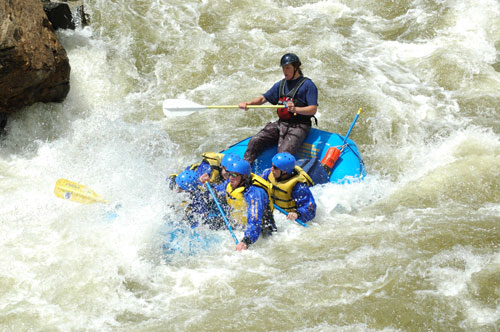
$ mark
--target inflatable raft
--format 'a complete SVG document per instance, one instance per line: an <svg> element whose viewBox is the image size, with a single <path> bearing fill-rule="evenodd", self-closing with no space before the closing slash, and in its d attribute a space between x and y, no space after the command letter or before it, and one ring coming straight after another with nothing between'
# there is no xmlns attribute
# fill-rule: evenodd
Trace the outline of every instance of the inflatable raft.
<svg viewBox="0 0 500 332"><path fill-rule="evenodd" d="M339 184L348 183L361 180L366 174L364 164L359 151L354 141L338 134L316 129L311 127L311 131L295 156L298 161L298 165L302 167L311 177L316 184L321 184L329 182ZM273 157L277 152L277 146L272 146L261 153L253 164L252 171L257 174L261 174L266 169L272 166L271 161ZM249 137L225 149L222 153L234 153L243 157L251 137ZM331 168L327 166L329 156L335 148L338 158Z"/></svg>
<svg viewBox="0 0 500 332"><path fill-rule="evenodd" d="M298 165L308 173L316 185L328 183L342 184L359 181L366 175L365 167L359 151L354 141L348 138L351 131L362 109L360 109L349 129L345 136L313 128L295 155ZM174 227L163 231L164 240L163 251L166 256L175 253L181 253L191 255L195 254L201 250L207 249L222 240L211 237L210 233L204 233L202 237L196 230L188 230ZM252 166L252 172L261 175L265 169L272 167L271 160L277 152L277 146L272 146L263 151L257 158ZM249 137L220 152L223 153L233 153L243 157L251 138Z"/></svg>

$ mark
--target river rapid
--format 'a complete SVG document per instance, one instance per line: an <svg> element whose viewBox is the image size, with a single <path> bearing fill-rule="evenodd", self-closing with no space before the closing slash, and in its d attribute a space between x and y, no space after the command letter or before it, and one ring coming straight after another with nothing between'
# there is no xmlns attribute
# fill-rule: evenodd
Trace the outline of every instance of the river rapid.
<svg viewBox="0 0 500 332"><path fill-rule="evenodd" d="M11 116L0 146L0 331L234 331L500 331L500 2L493 0L342 1L258 0L84 0L91 26L58 33L71 63L71 91L62 104L36 104ZM205 110L186 117L166 118L162 111L163 99L181 98L205 105L237 104L263 93L283 76L278 61L285 52L295 52L302 60L304 72L319 88L319 129L345 134L359 108L364 109L350 136L359 146L368 174L362 182L340 185L329 184L313 187L319 212L309 228L303 228L275 213L279 231L272 238L260 240L248 251L236 253L230 233L221 232L221 243L195 255L163 255L161 230L166 219L179 218L173 208L182 199L167 189L164 178L199 160L201 152L221 150L253 134L277 116L272 110ZM110 203L84 205L56 198L53 191L58 178L66 178L85 185L102 195ZM106 214L120 204L117 218L108 221Z"/></svg>

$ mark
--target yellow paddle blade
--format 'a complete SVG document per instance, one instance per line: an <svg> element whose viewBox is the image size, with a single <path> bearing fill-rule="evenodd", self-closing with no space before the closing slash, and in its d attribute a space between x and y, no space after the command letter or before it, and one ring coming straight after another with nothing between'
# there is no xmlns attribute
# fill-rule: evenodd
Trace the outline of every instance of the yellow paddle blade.
<svg viewBox="0 0 500 332"><path fill-rule="evenodd" d="M57 197L75 202L81 203L88 204L99 202L107 202L98 194L83 185L61 178L56 183L55 187L54 192Z"/></svg>

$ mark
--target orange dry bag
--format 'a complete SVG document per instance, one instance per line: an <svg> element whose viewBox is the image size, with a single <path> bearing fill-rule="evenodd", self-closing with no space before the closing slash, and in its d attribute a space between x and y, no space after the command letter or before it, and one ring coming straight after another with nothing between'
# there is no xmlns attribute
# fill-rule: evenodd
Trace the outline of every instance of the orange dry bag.
<svg viewBox="0 0 500 332"><path fill-rule="evenodd" d="M327 151L326 155L324 157L321 162L322 165L325 170L330 174L330 173L339 157L341 153L341 152L338 148L334 147L330 147Z"/></svg>

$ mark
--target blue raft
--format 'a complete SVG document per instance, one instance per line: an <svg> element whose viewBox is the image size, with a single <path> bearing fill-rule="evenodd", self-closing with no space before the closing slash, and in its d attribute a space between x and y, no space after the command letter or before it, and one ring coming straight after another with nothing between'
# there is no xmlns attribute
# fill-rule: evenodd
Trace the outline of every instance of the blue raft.
<svg viewBox="0 0 500 332"><path fill-rule="evenodd" d="M366 174L365 167L358 149L354 141L338 134L317 129L311 128L310 133L298 151L295 155L299 165L310 175L315 184L321 184L329 182L339 184L348 183L361 180ZM265 150L256 160L253 165L252 170L255 174L260 174L266 169L272 166L271 160L277 152L277 147L273 146ZM322 161L330 147L336 147L341 151L340 156L331 171L330 175L327 174L320 163ZM222 153L234 153L243 157L251 137L249 137L225 149Z"/></svg>
<svg viewBox="0 0 500 332"><path fill-rule="evenodd" d="M212 247L222 242L223 238L223 234L205 229L192 228L184 224L173 222L166 222L160 230L160 235L162 239L162 250L165 256L168 257L173 254L185 256L191 256L207 250Z"/></svg>
<svg viewBox="0 0 500 332"><path fill-rule="evenodd" d="M315 184L333 183L341 184L359 181L366 175L365 167L359 151L354 141L338 134L311 128L310 133L295 156L299 164L311 177ZM161 233L164 240L163 251L166 256L174 254L193 255L206 250L221 242L224 235L217 232L205 230L201 232L195 229L191 229L186 226L180 228L178 224L167 223ZM277 152L277 147L273 146L263 151L253 164L252 171L256 174L260 174L266 169L272 166L271 160ZM321 163L330 147L335 147L341 151L337 160L329 175L324 169ZM221 153L234 153L243 157L251 136L225 149Z"/></svg>

